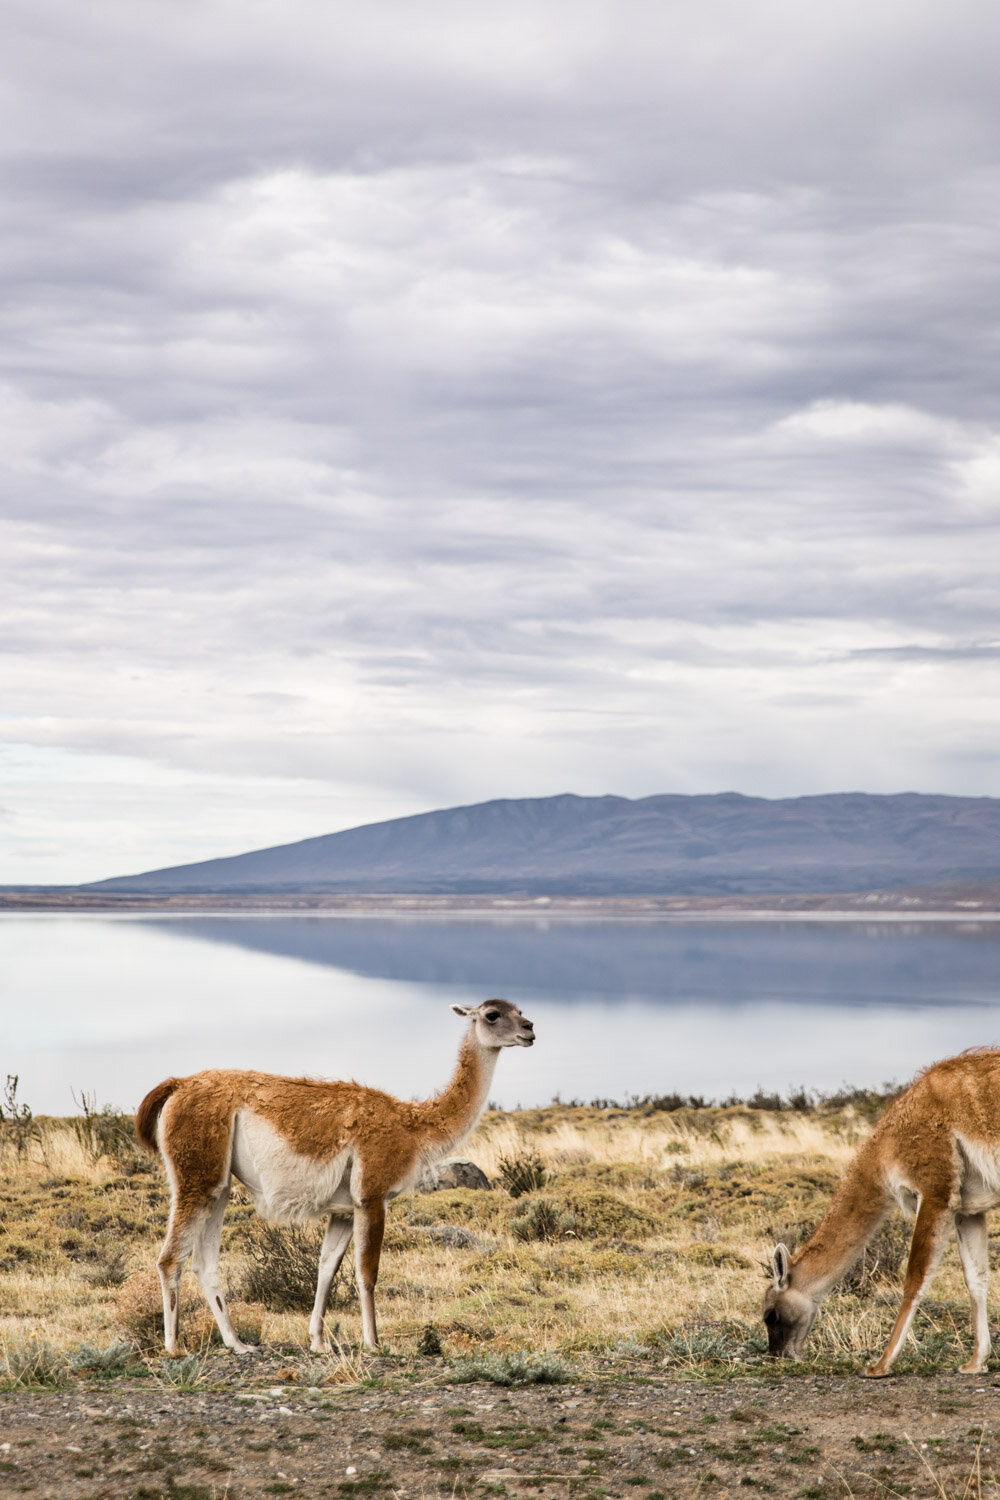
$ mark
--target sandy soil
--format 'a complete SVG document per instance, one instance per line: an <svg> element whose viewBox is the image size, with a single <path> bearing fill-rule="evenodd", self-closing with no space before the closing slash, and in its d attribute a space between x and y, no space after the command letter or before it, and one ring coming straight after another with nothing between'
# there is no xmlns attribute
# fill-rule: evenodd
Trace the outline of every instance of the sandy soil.
<svg viewBox="0 0 1000 1500"><path fill-rule="evenodd" d="M21 1391L0 1395L0 1493L75 1500L218 1500L265 1495L438 1497L444 1495L655 1497L759 1493L815 1500L844 1495L1000 1496L1000 1390L991 1377L905 1377L881 1383L789 1373L710 1384L677 1379L648 1365L575 1384L507 1390L486 1384L447 1385L444 1362L427 1361L428 1375L418 1379L386 1373L380 1386L321 1389L280 1384L280 1372L207 1371L207 1386L191 1392L164 1391L154 1380L90 1381L59 1392Z"/></svg>

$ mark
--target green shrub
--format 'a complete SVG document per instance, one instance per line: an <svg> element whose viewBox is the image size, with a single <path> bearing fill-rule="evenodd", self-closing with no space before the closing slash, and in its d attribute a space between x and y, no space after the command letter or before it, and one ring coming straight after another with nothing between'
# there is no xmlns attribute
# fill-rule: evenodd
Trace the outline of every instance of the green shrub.
<svg viewBox="0 0 1000 1500"><path fill-rule="evenodd" d="M745 1256L736 1250L709 1244L697 1244L681 1252L683 1260L690 1264L718 1268L751 1269L754 1263Z"/></svg>
<svg viewBox="0 0 1000 1500"><path fill-rule="evenodd" d="M541 1157L536 1150L517 1156L500 1158L498 1165L500 1180L511 1197L515 1199L527 1193L539 1190L545 1185L548 1175Z"/></svg>
<svg viewBox="0 0 1000 1500"><path fill-rule="evenodd" d="M427 1323L422 1332L417 1347L417 1352L426 1357L441 1357L444 1352L439 1333L432 1323Z"/></svg>
<svg viewBox="0 0 1000 1500"><path fill-rule="evenodd" d="M767 1342L763 1325L749 1324L736 1320L724 1321L695 1323L672 1329L656 1339L664 1354L664 1363L687 1366L705 1363L756 1360L766 1354Z"/></svg>
<svg viewBox="0 0 1000 1500"><path fill-rule="evenodd" d="M548 1198L536 1198L529 1203L524 1214L511 1219L511 1231L514 1237L523 1242L553 1240L575 1232L576 1222L575 1215Z"/></svg>
<svg viewBox="0 0 1000 1500"><path fill-rule="evenodd" d="M69 1368L76 1373L122 1369L129 1365L135 1353L135 1347L131 1341L118 1339L113 1341L103 1349L87 1341L81 1342L72 1352L69 1359Z"/></svg>
<svg viewBox="0 0 1000 1500"><path fill-rule="evenodd" d="M33 1337L5 1339L0 1344L0 1388L15 1389L27 1386L58 1386L67 1375L67 1363L65 1357L45 1340Z"/></svg>
<svg viewBox="0 0 1000 1500"><path fill-rule="evenodd" d="M507 1387L535 1384L550 1384L563 1383L575 1378L576 1372L553 1354L530 1355L522 1352L509 1353L476 1355L459 1359L453 1363L449 1379L456 1383L483 1381Z"/></svg>

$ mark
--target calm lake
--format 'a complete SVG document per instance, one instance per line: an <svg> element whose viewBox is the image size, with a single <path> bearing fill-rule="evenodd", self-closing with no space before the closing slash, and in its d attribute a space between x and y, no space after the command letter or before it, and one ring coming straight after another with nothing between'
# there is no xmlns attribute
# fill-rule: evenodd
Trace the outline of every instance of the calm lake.
<svg viewBox="0 0 1000 1500"><path fill-rule="evenodd" d="M356 1079L408 1097L426 1096L450 1075L462 1024L447 1007L500 995L517 1003L537 1023L537 1046L501 1055L492 1097L506 1106L676 1091L715 1098L805 1085L822 1089L908 1079L919 1066L972 1045L1000 1043L1000 922L887 920L609 921L258 915L182 916L0 915L0 1074L20 1074L20 1095L37 1112L72 1113L74 1089L129 1110L162 1077L220 1065Z"/></svg>

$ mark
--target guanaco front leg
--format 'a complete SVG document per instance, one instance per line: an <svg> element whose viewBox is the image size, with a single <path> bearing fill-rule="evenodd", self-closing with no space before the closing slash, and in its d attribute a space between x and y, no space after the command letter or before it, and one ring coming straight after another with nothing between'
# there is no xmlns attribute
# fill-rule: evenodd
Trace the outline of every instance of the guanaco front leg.
<svg viewBox="0 0 1000 1500"><path fill-rule="evenodd" d="M309 1327L311 1352L321 1353L326 1348L323 1337L324 1316L332 1284L341 1264L353 1230L353 1221L350 1217L330 1216L321 1247L316 1294Z"/></svg>
<svg viewBox="0 0 1000 1500"><path fill-rule="evenodd" d="M902 1303L887 1345L880 1359L862 1373L869 1377L880 1378L887 1376L903 1345L921 1296L941 1257L953 1217L947 1204L924 1199L919 1206L913 1233L905 1276Z"/></svg>
<svg viewBox="0 0 1000 1500"><path fill-rule="evenodd" d="M991 1348L987 1311L987 1294L989 1273L988 1254L988 1232L985 1214L968 1215L956 1214L955 1219L958 1246L965 1279L971 1302L974 1345L972 1357L958 1372L964 1374L981 1374L985 1372Z"/></svg>
<svg viewBox="0 0 1000 1500"><path fill-rule="evenodd" d="M354 1222L356 1264L362 1312L363 1339L367 1347L373 1348L378 1346L374 1298L374 1290L377 1278L385 1224L385 1202L378 1198L355 1206Z"/></svg>

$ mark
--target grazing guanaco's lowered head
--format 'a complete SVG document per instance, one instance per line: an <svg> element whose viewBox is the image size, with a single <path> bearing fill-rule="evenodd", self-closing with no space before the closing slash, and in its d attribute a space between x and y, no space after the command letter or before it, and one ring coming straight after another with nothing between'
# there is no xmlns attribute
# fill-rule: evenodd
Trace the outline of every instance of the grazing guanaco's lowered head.
<svg viewBox="0 0 1000 1500"><path fill-rule="evenodd" d="M767 1330L770 1356L800 1360L805 1342L817 1314L819 1301L793 1286L793 1269L789 1252L785 1244L778 1244L773 1251L772 1260L773 1279L764 1296L763 1317Z"/></svg>
<svg viewBox="0 0 1000 1500"><path fill-rule="evenodd" d="M451 1008L458 1015L469 1019L473 1024L476 1041L485 1049L496 1050L510 1046L532 1047L535 1039L533 1023L522 1015L516 1006L503 999L492 999L474 1007L453 1004Z"/></svg>

